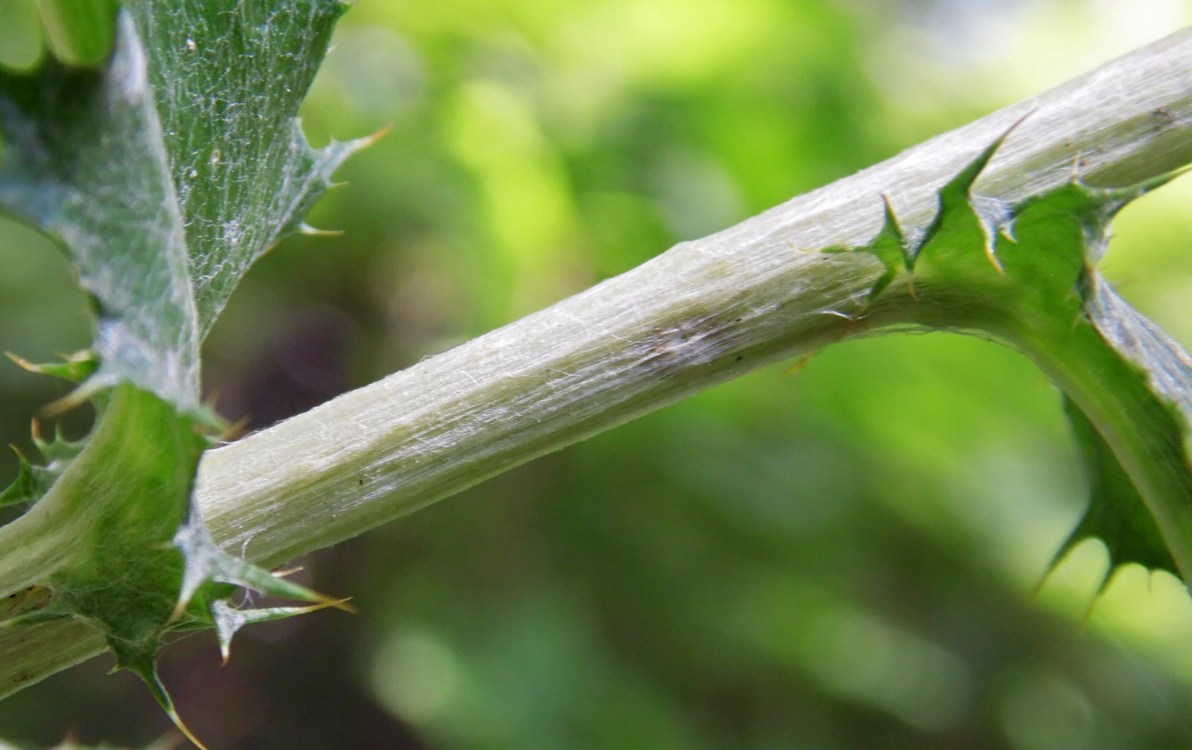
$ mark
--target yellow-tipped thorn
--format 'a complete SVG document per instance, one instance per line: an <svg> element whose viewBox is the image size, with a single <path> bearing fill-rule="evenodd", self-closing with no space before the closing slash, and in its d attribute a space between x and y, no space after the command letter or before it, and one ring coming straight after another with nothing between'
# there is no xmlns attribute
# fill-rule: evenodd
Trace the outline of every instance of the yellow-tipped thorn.
<svg viewBox="0 0 1192 750"><path fill-rule="evenodd" d="M349 604L351 597L338 599L322 598L318 601L305 607L295 608L294 613L306 613L318 611L327 608L332 608L352 614L358 614L358 610Z"/></svg>
<svg viewBox="0 0 1192 750"><path fill-rule="evenodd" d="M373 133L358 140L359 148L366 148L371 146L389 134L393 130L393 125L389 124L379 129Z"/></svg>
<svg viewBox="0 0 1192 750"><path fill-rule="evenodd" d="M358 614L359 610L354 606L349 603L351 599L350 597L332 601L330 601L324 606L333 608L351 614Z"/></svg>
<svg viewBox="0 0 1192 750"><path fill-rule="evenodd" d="M185 737L188 740L201 750L209 750L186 726L182 721L176 710L171 707L166 712L169 717L176 727Z"/></svg>
<svg viewBox="0 0 1192 750"><path fill-rule="evenodd" d="M29 361L10 351L5 351L4 354L12 361L23 369L30 372L36 373L40 372L36 364Z"/></svg>
<svg viewBox="0 0 1192 750"><path fill-rule="evenodd" d="M995 249L995 242L991 241L986 244L985 250L985 254L987 258L996 271L1001 275L1005 274L1004 268L999 258L997 257Z"/></svg>

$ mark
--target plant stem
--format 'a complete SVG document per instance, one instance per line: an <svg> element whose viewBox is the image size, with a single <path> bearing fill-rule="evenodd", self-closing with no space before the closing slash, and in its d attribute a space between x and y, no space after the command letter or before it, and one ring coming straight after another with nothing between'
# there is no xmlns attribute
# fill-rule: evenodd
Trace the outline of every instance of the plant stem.
<svg viewBox="0 0 1192 750"><path fill-rule="evenodd" d="M836 340L874 331L876 321L863 316L866 296L883 269L871 255L856 253L826 255L823 247L865 245L881 227L883 193L904 223L922 225L932 218L938 188L1016 121L1029 114L991 161L974 191L1016 203L1070 180L1075 163L1088 183L1124 186L1192 162L1192 30L1166 38L1078 79L915 147L877 166L800 197L713 236L680 244L647 263L563 302L205 456L199 469L198 503L217 542L267 565L343 540L469 487L479 481L775 360L817 350ZM59 625L0 632L0 696L97 652L101 642L81 626ZM899 310L886 308L881 323L896 322Z"/></svg>
<svg viewBox="0 0 1192 750"><path fill-rule="evenodd" d="M710 237L681 244L637 268L535 314L208 455L199 468L199 502L217 541L270 564L339 541L457 492L495 474L778 359L814 351L833 341L872 330L874 321L862 318L865 298L882 269L868 254L825 255L823 247L864 245L877 233L882 219L881 194L888 195L903 223L924 225L935 212L937 188L1025 114L1030 113L990 163L974 191L1015 202L1071 180L1077 158L1088 183L1126 184L1176 168L1192 160L1192 31L1162 41L1066 85L927 142L875 167L793 200ZM897 311L885 310L883 324L897 323Z"/></svg>

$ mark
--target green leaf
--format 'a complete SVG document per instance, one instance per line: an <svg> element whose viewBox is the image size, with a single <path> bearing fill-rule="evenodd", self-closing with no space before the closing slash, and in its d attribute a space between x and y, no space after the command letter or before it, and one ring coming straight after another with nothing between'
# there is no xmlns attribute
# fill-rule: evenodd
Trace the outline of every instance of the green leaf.
<svg viewBox="0 0 1192 750"><path fill-rule="evenodd" d="M9 143L0 166L0 207L58 240L76 267L82 287L92 296L98 320L95 350L102 365L80 392L86 394L129 381L187 409L197 407L199 344L249 265L286 234L303 229L303 214L329 185L332 171L367 139L313 150L302 136L296 115L343 5L334 1L306 0L284 3L132 2L119 18L117 47L106 71L73 70L51 59L30 75L0 73L0 132Z"/></svg>
<svg viewBox="0 0 1192 750"><path fill-rule="evenodd" d="M1167 181L1172 175L1121 189L1094 189L1074 180L1016 206L972 193L972 187L1008 132L940 189L940 210L926 228L900 228L888 206L883 228L870 244L852 250L874 254L887 270L875 283L867 315L905 323L908 318L930 329L970 333L1007 343L1029 356L1061 387L1090 478L1090 509L1058 553L1057 560L1081 539L1096 537L1109 548L1112 570L1131 562L1172 572L1192 584L1192 359L1175 341L1125 303L1094 269L1106 250L1110 220L1127 202ZM902 242L905 253L900 257L895 250L902 237L920 237L918 244Z"/></svg>
<svg viewBox="0 0 1192 750"><path fill-rule="evenodd" d="M60 378L76 384L82 382L94 374L99 364L93 353L85 350L63 357L63 361L48 363L33 363L10 353L8 356L17 364L28 371Z"/></svg>
<svg viewBox="0 0 1192 750"><path fill-rule="evenodd" d="M170 164L180 213L186 220L186 239L201 330L205 335L248 266L284 236L303 229L305 213L330 183L332 173L348 155L370 142L368 138L312 150L302 133L296 114L325 52L334 23L347 6L337 0L225 3L193 0L165 3L140 0L128 4L141 39L149 40L149 79L159 101L163 148Z"/></svg>
<svg viewBox="0 0 1192 750"><path fill-rule="evenodd" d="M1109 566L1101 583L1104 589L1117 569L1129 563L1136 563L1152 570L1165 570L1178 575L1176 564L1164 543L1159 529L1130 478L1108 444L1085 415L1069 399L1065 399L1065 411L1071 423L1083 463L1089 476L1090 500L1086 513L1057 552L1052 563L1053 567L1080 542L1092 538L1098 539L1105 545L1109 558Z"/></svg>
<svg viewBox="0 0 1192 750"><path fill-rule="evenodd" d="M0 493L0 507L17 504L32 502L41 497L49 487L39 482L35 474L35 467L14 447L18 460L18 475L11 484Z"/></svg>
<svg viewBox="0 0 1192 750"><path fill-rule="evenodd" d="M912 270L914 263L914 253L917 249L910 243L900 227L888 197L883 194L883 225L877 236L863 250L875 256L884 266L885 272L876 280L867 298L871 301L883 292L888 285L902 274ZM826 252L832 253L849 252L857 250L853 248L829 248Z"/></svg>
<svg viewBox="0 0 1192 750"><path fill-rule="evenodd" d="M123 17L118 45L107 71L73 70L52 59L28 76L0 73L0 131L7 142L0 165L0 206L59 242L76 269L81 287L90 294L98 322L93 347L101 365L83 387L79 397L128 381L186 409L197 406L199 378L197 314L188 272L183 219L173 189L154 98L146 77L146 53L128 16Z"/></svg>
<svg viewBox="0 0 1192 750"><path fill-rule="evenodd" d="M75 457L79 454L85 445L85 441L69 441L58 434L48 443L41 438L35 421L33 435L33 440L40 453L43 460L40 464L33 464L18 452L19 465L18 476L10 486L0 493L0 506L14 504L33 502L41 498L66 470Z"/></svg>
<svg viewBox="0 0 1192 750"><path fill-rule="evenodd" d="M39 229L60 244L92 302L97 324L92 355L66 365L33 369L84 379L69 401L96 399L98 420L85 444L42 444L47 466L23 465L21 475L0 501L38 500L24 515L0 530L6 564L51 569L50 597L0 623L8 626L64 616L83 620L103 633L119 667L137 672L185 733L153 666L164 635L171 630L218 626L223 650L238 625L344 603L328 599L224 553L213 543L191 499L198 459L221 424L199 402L199 345L235 286L255 260L282 237L303 228L303 214L329 185L332 171L366 140L312 149L301 133L296 114L344 6L336 0L223 3L189 0L130 0L117 18L114 51L103 70L72 69L53 59L26 75L0 72L0 131L6 142L0 163L0 209ZM307 602L313 606L234 611L222 602L239 587ZM38 540L27 549L5 546L5 538Z"/></svg>

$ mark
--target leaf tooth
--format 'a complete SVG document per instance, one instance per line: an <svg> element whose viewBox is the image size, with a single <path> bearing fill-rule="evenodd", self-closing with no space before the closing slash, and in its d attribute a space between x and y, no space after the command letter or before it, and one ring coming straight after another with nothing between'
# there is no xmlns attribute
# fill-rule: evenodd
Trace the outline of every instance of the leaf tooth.
<svg viewBox="0 0 1192 750"><path fill-rule="evenodd" d="M99 398L106 391L125 382L118 373L102 370L97 371L65 395L42 407L41 411L45 416L52 417L58 416L81 406L89 401Z"/></svg>
<svg viewBox="0 0 1192 750"><path fill-rule="evenodd" d="M871 251L886 267L886 271L875 283L869 294L870 301L887 287L903 270L909 272L913 270L914 256L907 242L888 195L883 192L883 226L871 244ZM912 282L910 293L915 296Z"/></svg>
<svg viewBox="0 0 1192 750"><path fill-rule="evenodd" d="M1097 603L1101 600L1120 568L1116 567L1111 564L1106 569L1096 591L1092 595L1086 607L1081 619L1081 628L1087 628L1090 622Z"/></svg>
<svg viewBox="0 0 1192 750"><path fill-rule="evenodd" d="M185 523L180 526L172 539L172 544L182 552L184 560L183 574L177 601L169 619L172 623L180 618L201 586L210 579L213 562L207 558L213 557L216 547L193 507L190 515Z"/></svg>
<svg viewBox="0 0 1192 750"><path fill-rule="evenodd" d="M1048 568L1049 573L1079 544L1090 538L1100 540L1108 556L1107 574L1098 591L1104 591L1113 573L1127 564L1138 564L1149 570L1166 570L1178 576L1179 569L1140 493L1108 444L1091 421L1074 401L1065 396L1064 407L1089 481L1089 504L1083 516L1057 550Z"/></svg>
<svg viewBox="0 0 1192 750"><path fill-rule="evenodd" d="M910 272L914 266L915 253L896 217L889 196L883 193L883 223L877 234L867 245L856 247L833 247L822 251L831 254L850 252L859 252L871 254L883 265L884 271L874 283L866 298L871 301L890 285L898 275L904 271ZM915 295L912 281L910 288L911 297Z"/></svg>
<svg viewBox="0 0 1192 750"><path fill-rule="evenodd" d="M995 154L1014 130L1015 130L1030 116L1029 112L1014 122L986 147L956 175L943 186L940 191L941 204L945 204L949 201L956 205L967 202L970 190Z"/></svg>
<svg viewBox="0 0 1192 750"><path fill-rule="evenodd" d="M99 363L94 353L89 350L84 350L62 356L63 362L45 363L34 363L11 352L5 352L6 356L15 363L27 371L37 374L49 375L76 383L80 383L95 372Z"/></svg>
<svg viewBox="0 0 1192 750"><path fill-rule="evenodd" d="M897 249L903 262L903 267L908 271L912 270L913 264L913 257L906 246L906 239L893 208L892 203L888 195L883 192L882 196L883 206L883 225L873 244L886 243Z"/></svg>
<svg viewBox="0 0 1192 750"><path fill-rule="evenodd" d="M940 189L938 194L939 206L935 217L916 240L915 249L916 258L920 249L943 229L947 217L955 211L968 207L976 216L985 236L985 254L999 273L1003 272L1003 268L995 253L996 235L1009 231L1008 224L1012 222L1013 210L1009 206L995 208L991 202L997 199L976 197L971 194L971 189L992 158L1013 131L1019 127L1031 113L1027 113L1013 123Z"/></svg>
<svg viewBox="0 0 1192 750"><path fill-rule="evenodd" d="M1181 176L1192 171L1192 164L1147 179L1131 185L1120 187L1106 187L1090 186L1083 181L1078 173L1073 175L1072 183L1081 187L1091 196L1103 202L1116 204L1118 208L1143 195L1161 187Z"/></svg>
<svg viewBox="0 0 1192 750"><path fill-rule="evenodd" d="M4 490L0 491L0 507L29 501L37 499L36 482L32 465L15 444L10 446L16 454L18 459L18 475Z"/></svg>

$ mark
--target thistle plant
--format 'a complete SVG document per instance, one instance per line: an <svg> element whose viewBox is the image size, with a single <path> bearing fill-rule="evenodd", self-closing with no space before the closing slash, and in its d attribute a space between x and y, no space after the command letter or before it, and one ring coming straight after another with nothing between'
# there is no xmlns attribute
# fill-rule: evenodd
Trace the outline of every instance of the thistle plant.
<svg viewBox="0 0 1192 750"><path fill-rule="evenodd" d="M0 696L105 648L144 679L167 712L186 731L154 668L164 638L174 631L214 628L224 653L241 625L344 604L266 571L297 554L340 541L519 464L777 359L812 353L840 340L912 329L957 331L999 341L1027 355L1059 388L1090 478L1090 509L1056 557L1089 536L1105 542L1113 569L1132 562L1192 580L1192 357L1116 293L1098 271L1113 215L1135 198L1161 186L1192 154L1192 92L1170 71L1192 59L1190 36L1174 37L1100 73L1001 112L703 240L684 243L620 277L271 429L217 449L227 428L200 399L199 347L248 267L285 236L308 229L303 218L342 162L371 139L310 148L296 117L343 7L337 0L241 3L232 8L205 0L127 0L110 10L110 28L86 15L82 26L100 34L71 34L72 5L61 4L53 56L28 73L0 73L0 209L48 235L64 251L92 305L95 338L89 350L60 363L23 365L76 383L53 411L93 402L97 424L82 442L37 438L42 462L27 461L0 501L28 507L0 531ZM244 589L298 601L295 606L252 608L236 597ZM1133 99L1104 102L1110 86L1132 91Z"/></svg>

